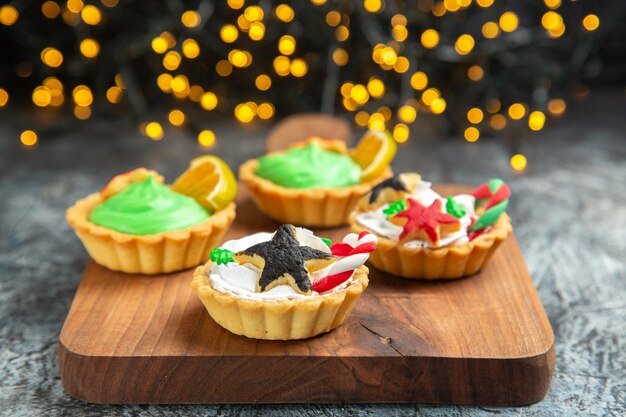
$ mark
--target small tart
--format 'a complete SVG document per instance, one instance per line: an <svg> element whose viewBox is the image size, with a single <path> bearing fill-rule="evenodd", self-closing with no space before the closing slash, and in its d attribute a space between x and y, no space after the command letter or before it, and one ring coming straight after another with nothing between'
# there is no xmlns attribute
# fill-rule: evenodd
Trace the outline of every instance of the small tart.
<svg viewBox="0 0 626 417"><path fill-rule="evenodd" d="M101 193L94 193L78 201L66 211L66 219L77 235L94 261L112 270L130 273L153 274L172 272L197 266L208 259L211 249L220 242L226 230L235 218L235 204L231 203L202 222L185 229L168 231L146 235L131 235L96 225L87 219L96 206L104 202L106 198Z"/></svg>
<svg viewBox="0 0 626 417"><path fill-rule="evenodd" d="M368 285L368 267L360 266L354 272L350 285L340 291L302 298L269 300L239 298L227 292L222 292L214 288L208 275L215 264L210 261L194 270L192 286L210 315L219 325L233 333L251 338L273 340L288 340L308 338L327 332L341 325L351 311L356 301Z"/></svg>
<svg viewBox="0 0 626 417"><path fill-rule="evenodd" d="M428 280L445 279L457 279L478 273L488 262L500 245L512 233L512 226L509 216L504 213L497 222L485 233L473 240L457 246L447 246L436 248L427 248L411 247L385 237L378 236L378 247L370 256L369 260L377 268L381 270L403 278ZM356 211L350 215L350 222L352 231L358 233L367 230L355 218L362 212Z"/></svg>
<svg viewBox="0 0 626 417"><path fill-rule="evenodd" d="M256 174L259 163L259 159L251 159L242 164L239 171L240 180L246 185L250 192L253 200L260 210L269 217L280 222L311 227L333 227L346 224L350 212L356 205L360 198L376 184L392 176L392 170L388 166L381 175L373 180L342 188L318 188L300 189L283 187L261 177ZM346 148L344 141L314 138L316 142L321 148L341 153ZM295 143L292 147L304 146L311 141ZM267 154L271 155L284 152L284 151Z"/></svg>

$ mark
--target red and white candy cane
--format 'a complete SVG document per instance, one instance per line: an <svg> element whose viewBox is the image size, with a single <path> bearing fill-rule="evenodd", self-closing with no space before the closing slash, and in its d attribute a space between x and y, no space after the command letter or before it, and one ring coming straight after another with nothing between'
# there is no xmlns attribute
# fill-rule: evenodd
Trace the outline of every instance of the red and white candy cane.
<svg viewBox="0 0 626 417"><path fill-rule="evenodd" d="M364 231L359 234L353 233L346 235L341 243L333 244L330 249L332 254L340 258L339 260L330 265L326 271L327 275L312 284L312 289L319 293L327 291L344 282L351 277L355 269L356 269L365 263L369 257L369 253L376 249L378 240L376 236L367 231Z"/></svg>

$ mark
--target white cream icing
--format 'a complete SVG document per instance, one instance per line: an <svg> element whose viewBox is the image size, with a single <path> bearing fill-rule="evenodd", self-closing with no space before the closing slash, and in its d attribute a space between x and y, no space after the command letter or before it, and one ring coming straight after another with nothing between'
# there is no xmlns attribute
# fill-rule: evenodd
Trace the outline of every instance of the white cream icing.
<svg viewBox="0 0 626 417"><path fill-rule="evenodd" d="M236 261L221 265L215 264L209 273L213 288L219 291L229 293L235 297L247 299L262 300L297 299L334 293L341 291L353 283L352 277L341 284L324 293L320 294L314 291L311 295L304 295L299 293L289 285L279 285L267 291L261 292L256 292L256 285L261 272L258 268L250 264L239 265ZM312 274L311 279L313 283L327 276L344 271L353 270L365 263L370 254L366 253L342 258L323 269ZM234 252L242 251L256 244L268 241L273 237L274 233L260 232L242 238L228 241L223 244L221 248ZM296 227L296 237L301 246L309 246L330 254L331 252L328 246L308 229ZM345 240L352 234L345 238L343 243L349 243Z"/></svg>
<svg viewBox="0 0 626 417"><path fill-rule="evenodd" d="M469 241L468 234L468 229L472 222L472 219L475 215L475 198L467 193L453 196L456 202L463 206L467 213L460 219L461 227L459 231L449 235L440 239L437 246L433 245L429 240L412 240L404 243L405 247L422 248L431 248L460 245ZM388 220L386 215L383 211L390 205L386 204L377 209L359 214L356 218L357 222L367 229L379 235L393 240L398 241L403 228L392 223ZM430 182L421 181L410 196L424 206L430 206L435 200L440 200L442 204L442 212L447 213L446 206L447 199L432 190Z"/></svg>

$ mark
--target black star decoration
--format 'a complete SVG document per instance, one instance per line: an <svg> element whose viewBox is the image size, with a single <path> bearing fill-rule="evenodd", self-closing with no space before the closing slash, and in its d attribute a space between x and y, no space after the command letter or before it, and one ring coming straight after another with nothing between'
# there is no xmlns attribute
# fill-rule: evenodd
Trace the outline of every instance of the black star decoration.
<svg viewBox="0 0 626 417"><path fill-rule="evenodd" d="M278 229L271 240L254 245L243 251L236 253L233 257L239 264L250 263L262 270L257 286L257 291L261 292L266 291L278 285L291 285L296 291L308 295L311 291L311 284L309 273L323 268L335 260L334 255L306 246L300 246L295 234L295 228L289 224L283 224Z"/></svg>
<svg viewBox="0 0 626 417"><path fill-rule="evenodd" d="M374 204L381 192L385 189L389 188L393 189L397 191L403 191L408 192L406 185L402 182L399 176L394 176L389 178L374 186L370 192L369 204Z"/></svg>

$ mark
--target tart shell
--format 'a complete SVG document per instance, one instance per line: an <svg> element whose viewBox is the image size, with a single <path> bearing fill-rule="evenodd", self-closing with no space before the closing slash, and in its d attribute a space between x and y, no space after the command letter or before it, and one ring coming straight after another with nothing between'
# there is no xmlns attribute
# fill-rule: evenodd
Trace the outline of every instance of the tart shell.
<svg viewBox="0 0 626 417"><path fill-rule="evenodd" d="M279 222L310 227L334 227L346 224L350 213L354 208L361 197L366 193L376 184L393 175L389 166L382 175L373 180L348 187L338 188L323 188L299 189L282 187L260 177L255 174L259 164L258 159L252 159L247 161L240 167L239 174L240 179L247 187L251 194L253 200L259 209L269 217Z"/></svg>
<svg viewBox="0 0 626 417"><path fill-rule="evenodd" d="M105 200L98 192L78 201L66 211L66 219L75 232L94 261L112 270L129 273L152 274L167 273L194 267L206 261L209 257L211 249L220 243L225 232L236 217L236 207L234 203L215 213L207 220L185 229L169 231L148 235L135 235L127 234L96 225L88 220L89 213Z"/></svg>
<svg viewBox="0 0 626 417"><path fill-rule="evenodd" d="M357 268L352 278L353 282L340 292L297 299L267 300L253 300L236 297L230 293L218 291L212 285L209 275L214 263L210 261L195 270L191 285L212 318L221 326L232 333L256 339L277 340L292 340L308 338L327 332L341 325L351 311L356 301L368 285L368 268L364 266Z"/></svg>
<svg viewBox="0 0 626 417"><path fill-rule="evenodd" d="M488 262L502 242L512 233L512 227L510 219L507 214L503 213L497 222L492 226L490 230L471 241L457 246L450 246L438 248L422 248L408 247L398 242L378 235L378 245L376 250L370 254L369 261L378 269L403 278L426 280L436 280L457 279L478 273ZM350 216L350 222L352 231L357 233L366 230L355 218L362 212L355 211Z"/></svg>

